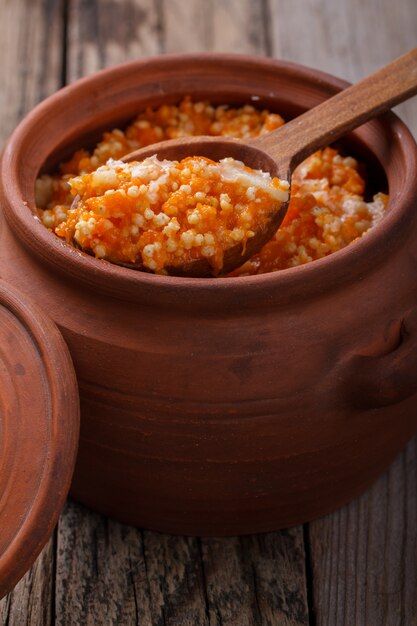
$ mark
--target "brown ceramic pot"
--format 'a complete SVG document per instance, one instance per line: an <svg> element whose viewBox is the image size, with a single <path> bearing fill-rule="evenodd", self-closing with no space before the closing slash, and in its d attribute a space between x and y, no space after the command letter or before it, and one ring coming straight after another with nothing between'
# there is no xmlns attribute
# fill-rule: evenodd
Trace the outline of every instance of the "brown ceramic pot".
<svg viewBox="0 0 417 626"><path fill-rule="evenodd" d="M57 323L70 349L78 379L82 410L79 454L71 492L75 498L97 510L128 523L175 533L218 535L266 531L296 524L328 512L362 492L397 454L417 426L417 369L416 254L417 148L406 127L391 113L367 124L350 137L349 150L370 162L377 190L388 183L391 201L385 219L361 240L328 257L308 265L261 276L207 280L164 277L136 272L88 257L57 239L34 218L34 180L42 167L51 167L78 146L91 144L103 129L126 122L145 106L177 101L185 94L215 102L249 103L274 109L289 118L340 90L346 82L297 65L264 59L224 55L164 56L109 69L65 88L42 103L20 124L5 148L1 168L1 201L5 216L0 233L0 276L31 296Z"/></svg>

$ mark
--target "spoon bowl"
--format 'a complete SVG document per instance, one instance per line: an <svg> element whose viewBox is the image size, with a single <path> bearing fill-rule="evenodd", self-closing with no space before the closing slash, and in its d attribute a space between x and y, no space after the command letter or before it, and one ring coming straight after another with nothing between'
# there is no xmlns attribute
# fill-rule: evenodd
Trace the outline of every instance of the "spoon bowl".
<svg viewBox="0 0 417 626"><path fill-rule="evenodd" d="M281 177L278 171L278 164L270 154L264 150L256 141L244 143L240 140L235 138L204 136L194 136L160 142L135 151L120 159L125 162L133 161L141 161L154 155L161 159L179 160L192 156L201 156L216 161L229 157L242 161L251 168L268 172L273 176ZM245 243L240 242L224 250L223 263L220 275L225 275L237 268L259 251L266 242L270 240L284 219L289 202L275 204L252 238L248 239ZM199 259L173 266L166 266L165 270L168 275L177 276L200 277L212 277L218 274L206 258ZM112 260L112 262L133 269L142 269L139 265L127 264Z"/></svg>
<svg viewBox="0 0 417 626"><path fill-rule="evenodd" d="M161 159L179 160L192 156L201 156L216 161L226 157L231 157L242 161L242 147L246 148L244 163L253 169L270 172L272 176L279 176L277 169L277 164L272 157L255 143L243 144L239 139L207 136L194 136L160 142L135 151L120 159L125 162L136 161L142 161L149 157L156 155ZM261 249L265 242L272 238L285 216L289 202L279 202L271 205L271 209L256 231L253 237L247 239L245 243L239 242L225 249L223 257L223 263L220 272L216 270L207 258L201 257L188 262L182 261L177 265L167 265L164 269L169 276L198 277L204 278L228 274L241 265ZM131 263L108 257L105 259L114 264L131 269L151 272L139 262ZM80 196L76 196L71 208L76 208L81 199ZM79 249L84 250L73 237L72 244ZM91 254L88 250L83 251Z"/></svg>

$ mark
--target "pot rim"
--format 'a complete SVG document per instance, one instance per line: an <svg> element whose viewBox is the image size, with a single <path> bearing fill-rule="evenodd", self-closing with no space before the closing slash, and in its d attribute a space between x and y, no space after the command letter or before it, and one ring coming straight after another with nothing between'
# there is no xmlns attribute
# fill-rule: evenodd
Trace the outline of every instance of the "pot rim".
<svg viewBox="0 0 417 626"><path fill-rule="evenodd" d="M377 147L379 139L394 148L388 159L389 170L384 168L388 180L390 199L387 212L383 219L363 237L342 249L323 258L300 266L259 275L210 279L174 277L149 274L124 268L92 257L77 250L57 237L43 226L35 214L34 182L41 166L25 163L25 142L28 136L44 123L56 108L68 106L68 98L87 97L123 77L139 73L163 71L168 74L185 64L192 65L202 73L213 65L237 69L242 67L272 72L291 77L300 85L310 84L327 96L346 87L349 83L327 73L295 63L267 58L236 54L210 53L188 54L163 55L133 61L102 70L90 76L85 77L61 89L36 106L24 119L12 134L3 152L0 175L0 193L7 220L13 231L29 251L44 264L49 265L88 287L117 298L149 304L164 304L174 307L200 306L205 309L257 307L261 300L269 303L285 303L298 296L304 298L337 287L382 262L400 245L410 228L414 202L417 197L417 145L405 124L391 111L364 125L352 134L362 137L366 145ZM393 167L393 155L401 161L402 167ZM22 171L25 167L27 174L22 185Z"/></svg>

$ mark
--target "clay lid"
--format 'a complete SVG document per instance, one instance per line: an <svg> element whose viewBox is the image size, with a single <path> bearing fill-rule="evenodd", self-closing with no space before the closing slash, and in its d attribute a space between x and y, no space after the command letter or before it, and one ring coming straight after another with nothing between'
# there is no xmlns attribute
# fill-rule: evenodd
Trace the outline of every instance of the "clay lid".
<svg viewBox="0 0 417 626"><path fill-rule="evenodd" d="M10 590L30 567L53 531L69 488L74 466L79 434L79 403L76 379L69 352L56 326L28 299L0 280L0 598Z"/></svg>

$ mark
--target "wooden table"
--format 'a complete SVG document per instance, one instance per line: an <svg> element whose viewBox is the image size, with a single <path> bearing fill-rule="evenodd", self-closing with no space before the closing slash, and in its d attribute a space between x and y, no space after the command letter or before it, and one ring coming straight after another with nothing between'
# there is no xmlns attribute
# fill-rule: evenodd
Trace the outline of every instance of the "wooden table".
<svg viewBox="0 0 417 626"><path fill-rule="evenodd" d="M224 625L409 626L417 623L417 439L413 440L381 479L365 495L335 513L305 526L263 535L218 539L175 537L127 527L93 513L69 500L54 534L30 572L0 604L0 621L4 626L91 625ZM62 85L98 69L130 59L169 52L209 50L271 55L311 65L353 81L417 44L417 4L415 0L186 0L0 0L0 43L2 55L1 135L4 140L26 111ZM400 108L400 114L417 134L417 108L415 99Z"/></svg>

